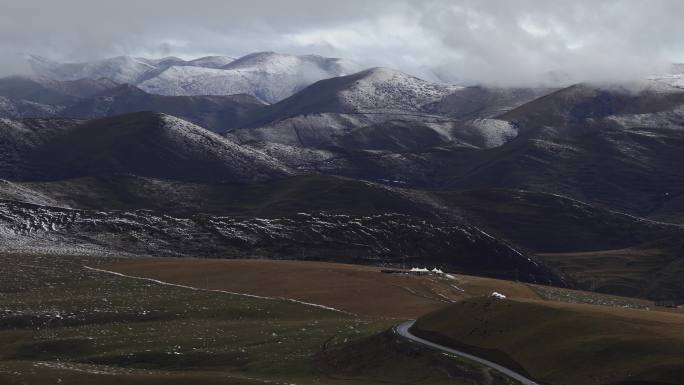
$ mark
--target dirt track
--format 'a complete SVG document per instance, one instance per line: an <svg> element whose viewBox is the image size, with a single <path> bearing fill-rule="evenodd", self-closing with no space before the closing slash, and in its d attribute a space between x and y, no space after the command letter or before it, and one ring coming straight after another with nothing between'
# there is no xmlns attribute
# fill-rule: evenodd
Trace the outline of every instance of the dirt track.
<svg viewBox="0 0 684 385"><path fill-rule="evenodd" d="M523 284L484 278L457 275L452 278L434 275L424 276L389 274L381 273L381 268L375 267L316 262L260 260L240 260L173 258L145 258L141 259L126 259L97 266L105 269L128 275L151 278L166 282L204 288L223 290L270 297L282 297L329 306L361 315L404 319L415 318L465 297L489 294L493 291L501 292L512 298L529 299L539 298L533 290Z"/></svg>

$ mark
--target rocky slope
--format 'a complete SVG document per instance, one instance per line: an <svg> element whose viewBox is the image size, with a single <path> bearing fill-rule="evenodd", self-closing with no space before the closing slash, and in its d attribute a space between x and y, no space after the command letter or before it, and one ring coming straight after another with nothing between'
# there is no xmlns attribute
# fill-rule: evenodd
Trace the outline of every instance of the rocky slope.
<svg viewBox="0 0 684 385"><path fill-rule="evenodd" d="M336 215L323 213L303 213L290 217L270 219L201 216L177 217L145 211L121 212L69 210L7 201L1 201L0 206L0 234L4 240L0 252L41 252L64 254L77 252L96 253L119 252L148 255L266 256L276 258L287 258L398 265L430 264L453 270L496 276L506 276L513 270L518 270L522 278L529 281L561 284L562 280L530 258L472 226L426 221L418 218L396 214L361 216Z"/></svg>

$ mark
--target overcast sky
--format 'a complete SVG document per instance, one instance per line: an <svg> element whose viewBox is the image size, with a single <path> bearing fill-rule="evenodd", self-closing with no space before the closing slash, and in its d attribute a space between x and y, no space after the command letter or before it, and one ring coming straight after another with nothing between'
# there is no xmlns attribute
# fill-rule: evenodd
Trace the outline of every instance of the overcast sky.
<svg viewBox="0 0 684 385"><path fill-rule="evenodd" d="M125 54L155 57L174 55L186 58L211 54L241 55L252 52L268 50L286 53L311 53L351 59L368 66L388 66L427 78L437 76L448 81L466 83L524 84L548 77L549 73L570 76L575 80L619 80L661 71L668 62L684 61L684 0L581 0L563 1L541 0L231 0L123 0L111 1L89 0L0 0L0 74L22 71L22 55L32 53L67 61L89 60Z"/></svg>

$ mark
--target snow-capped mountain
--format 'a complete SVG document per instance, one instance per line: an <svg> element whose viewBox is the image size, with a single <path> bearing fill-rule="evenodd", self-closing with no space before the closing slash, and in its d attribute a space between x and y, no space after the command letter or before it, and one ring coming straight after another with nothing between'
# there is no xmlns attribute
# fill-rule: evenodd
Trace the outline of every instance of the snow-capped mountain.
<svg viewBox="0 0 684 385"><path fill-rule="evenodd" d="M316 81L355 72L360 68L350 61L313 55L289 55L270 52L258 52L236 59L226 56L209 56L191 60L170 57L159 59L151 59L128 56L122 56L90 62L70 63L61 63L37 56L29 56L27 59L37 78L62 81L72 81L82 79L110 79L115 82L136 85L148 92L162 95L177 96L250 94L270 103L274 103L290 96Z"/></svg>
<svg viewBox="0 0 684 385"><path fill-rule="evenodd" d="M460 87L431 83L399 71L383 68L374 68L350 75L323 80L315 83L300 92L285 100L272 106L259 123L267 123L299 115L323 113L347 113L398 114L403 115L422 114L424 106L439 100Z"/></svg>
<svg viewBox="0 0 684 385"><path fill-rule="evenodd" d="M317 146L331 144L335 138L357 128L364 127L393 120L426 121L444 120L444 118L424 111L423 107L434 103L449 94L462 88L432 83L395 70L383 68L374 68L351 75L328 79L317 82L291 97L269 107L253 122L249 123L250 128L236 131L235 135L242 140L256 140L308 146Z"/></svg>
<svg viewBox="0 0 684 385"><path fill-rule="evenodd" d="M429 82L396 70L385 68L373 68L357 74L353 82L347 87L338 92L338 98L345 108L359 112L368 111L420 111L426 104L437 101L461 87L449 86Z"/></svg>
<svg viewBox="0 0 684 385"><path fill-rule="evenodd" d="M270 103L274 103L290 96L316 81L342 75L353 69L350 64L341 60L312 55L297 56L280 54L271 52L265 52L247 55L220 68L183 65L172 66L155 76L140 83L139 87L147 92L165 95L225 95L243 93L250 94Z"/></svg>
<svg viewBox="0 0 684 385"><path fill-rule="evenodd" d="M171 66L186 66L206 68L220 68L232 62L235 58L224 56L209 56L187 61L176 57L167 57L159 59L152 59L128 56L121 56L90 62L61 63L40 56L28 55L27 60L35 75L40 79L46 80L71 81L86 79L109 79L119 84L124 83L135 84L155 76Z"/></svg>

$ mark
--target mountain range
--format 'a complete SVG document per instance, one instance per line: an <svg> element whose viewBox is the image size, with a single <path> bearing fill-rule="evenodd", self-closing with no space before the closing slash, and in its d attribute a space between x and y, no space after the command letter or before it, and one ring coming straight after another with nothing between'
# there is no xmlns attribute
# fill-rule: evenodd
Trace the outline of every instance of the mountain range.
<svg viewBox="0 0 684 385"><path fill-rule="evenodd" d="M677 240L684 234L684 155L684 90L671 75L619 84L578 84L561 88L536 87L460 86L433 83L389 68L359 69L353 62L322 57L256 53L236 59L219 56L186 61L173 57L156 60L122 57L87 63L61 63L30 56L34 76L0 78L0 234L3 251L53 253L124 253L136 255L198 255L313 259L401 266L431 266L456 271L662 299L684 297L684 288L676 274L665 274L684 266L684 256ZM594 253L603 281L577 267ZM627 268L637 271L631 276L620 275ZM648 282L655 273L660 280Z"/></svg>
<svg viewBox="0 0 684 385"><path fill-rule="evenodd" d="M294 56L269 52L257 52L236 59L228 56L209 56L187 61L174 57L170 57L154 60L136 57L122 56L93 62L71 63L59 63L41 57L31 56L27 57L30 67L37 78L55 81L75 81L83 79L108 79L117 83L134 85L148 92L161 95L177 96L249 94L266 102L271 103L284 99L316 81L356 71L356 64L344 60L311 55Z"/></svg>

